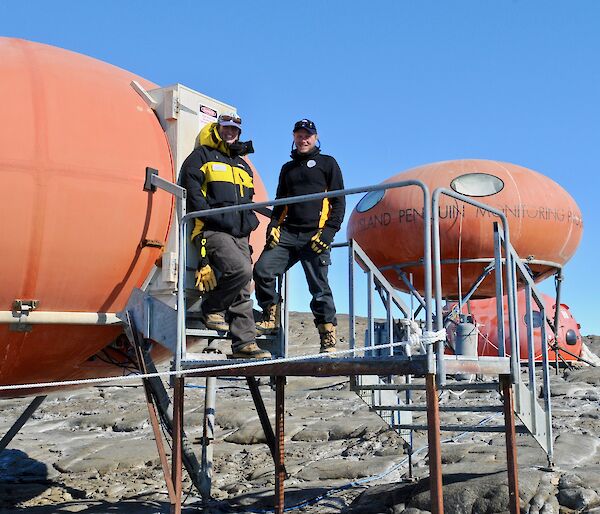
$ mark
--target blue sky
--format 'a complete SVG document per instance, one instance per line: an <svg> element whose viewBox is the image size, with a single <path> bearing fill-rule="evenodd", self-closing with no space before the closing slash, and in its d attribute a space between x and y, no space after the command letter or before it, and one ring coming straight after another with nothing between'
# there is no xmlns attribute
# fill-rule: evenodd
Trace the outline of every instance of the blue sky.
<svg viewBox="0 0 600 514"><path fill-rule="evenodd" d="M600 3L596 1L475 0L471 1L389 1L359 2L333 0L317 2L256 1L252 2L55 1L51 2L0 0L0 34L51 44L98 58L136 73L160 85L180 83L236 106L244 119L244 135L252 138L257 151L253 159L272 195L280 166L289 156L292 122L307 115L317 123L324 151L338 158L348 187L377 183L405 169L431 162L465 157L503 160L535 169L561 184L581 206L585 225L583 240L574 258L565 267L564 299L581 324L583 334L600 333L597 294L600 284L596 271L600 228L599 176L600 142ZM345 311L342 271L331 270L340 311ZM297 310L307 310L308 299L300 294L291 306ZM297 272L291 278L299 287L304 281ZM339 257L333 265L344 270L344 259Z"/></svg>

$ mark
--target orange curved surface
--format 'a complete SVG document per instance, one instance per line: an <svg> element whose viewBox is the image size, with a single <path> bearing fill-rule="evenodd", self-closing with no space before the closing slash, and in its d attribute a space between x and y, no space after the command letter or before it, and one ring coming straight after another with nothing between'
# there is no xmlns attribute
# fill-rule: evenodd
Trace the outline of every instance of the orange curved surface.
<svg viewBox="0 0 600 514"><path fill-rule="evenodd" d="M495 299L482 299L469 301L469 309L478 328L478 356L498 356L498 339L497 332L498 322ZM561 304L559 314L558 346L567 350L569 353L559 350L559 357L567 361L573 361L577 360L572 354L580 356L582 348L582 340L578 324L566 304ZM525 321L526 303L525 294L522 289L517 296L519 319L518 327L520 359L524 360L528 359L527 325ZM541 321L541 315L538 307L532 299L534 323L533 339L534 343L535 361L542 361L542 337L540 325ZM547 318L554 322L556 306L554 299L543 293L545 313ZM508 344L509 325L507 316L505 313L504 327L506 343L505 352L507 356L512 353ZM546 332L549 342L549 347L553 345L555 338L551 329L546 323ZM576 337L576 342L569 344L567 336L567 331L572 330ZM555 351L548 349L548 357L552 362L555 358ZM454 340L453 323L448 332L450 341ZM507 298L505 295L504 300L504 312L508 313ZM462 311L466 313L466 306Z"/></svg>
<svg viewBox="0 0 600 514"><path fill-rule="evenodd" d="M172 210L172 196L162 192L151 195L142 190L146 167L157 168L164 179L174 180L173 167L167 139L154 113L131 87L130 82L137 79L146 89L157 86L131 73L89 57L46 45L8 38L0 38L0 96L5 100L1 103L0 174L2 182L0 208L1 251L4 264L0 273L0 310L11 311L15 299L39 299L39 311L94 312L115 312L123 308L133 287L140 286L160 254L160 249L141 245L144 240L166 241ZM5 326L0 326L0 384L62 379L71 376L74 366L111 342L120 330L115 327L94 327L34 325L30 332L16 332Z"/></svg>
<svg viewBox="0 0 600 514"><path fill-rule="evenodd" d="M260 224L250 235L250 243L252 250L252 258L253 262L256 262L264 249L266 232L270 219L258 213L257 214ZM268 193L257 170L249 158L245 157L244 159L250 166L253 172L254 180L254 202L263 202L268 200Z"/></svg>
<svg viewBox="0 0 600 514"><path fill-rule="evenodd" d="M391 177L385 183L413 179L424 181L432 193L438 186L450 189L453 180L466 174L482 173L502 180L503 188L497 193L473 198L504 212L508 219L512 245L521 257L563 265L572 257L582 237L583 223L580 210L571 196L557 183L535 171L514 164L489 160L467 159L440 162L417 167ZM414 187L386 190L382 199L364 212L359 212L360 202L351 214L348 224L347 235L357 241L379 268L399 265L407 275L412 273L415 287L422 292L424 284L423 267L418 263L423 257L423 199L421 189ZM478 278L486 264L464 261L493 257L493 241L492 222L499 219L483 210L442 195L439 208L442 261L462 259L460 270L462 294L466 293ZM456 262L442 264L442 287L444 297L455 298L459 295L459 272ZM478 288L475 298L495 296L493 274ZM532 263L530 267L536 275L536 280L541 280L555 271L552 265ZM384 273L393 285L402 290L408 290L395 271L389 269Z"/></svg>
<svg viewBox="0 0 600 514"><path fill-rule="evenodd" d="M11 311L14 299L34 299L40 301L38 311L61 312L116 312L123 309L132 289L141 285L161 253L161 249L141 244L145 240L166 242L172 215L173 201L171 195L161 191L151 195L143 191L146 167L158 169L160 177L174 181L174 171L168 141L154 113L129 85L133 79L149 90L157 86L129 72L89 57L46 45L8 38L0 38L0 94L12 100L0 106L2 118L13 122L3 125L0 141L0 177L2 188L0 230L2 234L2 255L6 264L0 272L0 310ZM112 344L122 333L121 326L33 325L29 332L19 332L9 325L0 325L0 384L21 384L120 375L124 370L93 356L104 349L118 357ZM251 237L255 261L263 248L267 219L259 216L261 224ZM267 200L267 192L253 164L248 160L255 176L255 201ZM32 395L53 390L48 388L0 392L0 396ZM157 345L153 354L159 361L168 358L168 352Z"/></svg>

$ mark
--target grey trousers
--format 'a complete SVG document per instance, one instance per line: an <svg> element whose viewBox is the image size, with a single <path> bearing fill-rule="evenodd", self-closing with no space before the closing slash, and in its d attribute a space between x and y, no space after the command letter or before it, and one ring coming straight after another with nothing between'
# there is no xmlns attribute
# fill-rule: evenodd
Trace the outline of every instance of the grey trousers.
<svg viewBox="0 0 600 514"><path fill-rule="evenodd" d="M238 238L223 232L209 231L204 231L207 254L211 265L217 272L218 279L216 288L203 295L201 307L203 314L224 312L230 326L230 334L234 351L245 344L254 341L256 336L256 331L253 313L253 305L250 297L251 293L252 263L248 237ZM200 247L200 237L193 239L196 247Z"/></svg>
<svg viewBox="0 0 600 514"><path fill-rule="evenodd" d="M315 325L326 323L337 324L335 307L331 289L328 282L328 268L331 262L329 249L318 255L310 248L310 240L316 231L291 231L284 227L281 231L279 244L273 248L264 250L254 268L255 291L258 303L263 309L269 305L277 304L279 299L276 289L276 276L281 275L299 261L301 262L312 298L310 306L315 319Z"/></svg>

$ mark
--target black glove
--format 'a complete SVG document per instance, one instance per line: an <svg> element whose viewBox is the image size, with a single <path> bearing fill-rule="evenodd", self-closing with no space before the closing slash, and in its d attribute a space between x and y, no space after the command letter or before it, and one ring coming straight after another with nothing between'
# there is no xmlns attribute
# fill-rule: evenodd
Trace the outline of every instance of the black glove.
<svg viewBox="0 0 600 514"><path fill-rule="evenodd" d="M266 239L265 248L269 248L271 249L278 245L280 240L281 230L278 224L274 223L270 223L267 229L266 234Z"/></svg>
<svg viewBox="0 0 600 514"><path fill-rule="evenodd" d="M319 229L315 235L311 239L311 248L315 253L320 254L324 251L328 249L333 241L336 231L330 227L326 227L322 229Z"/></svg>

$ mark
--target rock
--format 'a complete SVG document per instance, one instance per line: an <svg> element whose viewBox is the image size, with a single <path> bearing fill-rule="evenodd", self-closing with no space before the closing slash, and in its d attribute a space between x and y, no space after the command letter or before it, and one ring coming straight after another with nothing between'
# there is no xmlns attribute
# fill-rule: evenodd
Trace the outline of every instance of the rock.
<svg viewBox="0 0 600 514"><path fill-rule="evenodd" d="M152 433L148 423L142 386L109 385L49 396L11 444L11 448L0 453L0 508L5 512L127 512L149 514L163 510L168 499ZM424 431L414 432L413 482L400 482L408 473L403 440L349 390L347 377L291 377L286 388L285 423L286 506L308 501L300 511L306 514L372 513L377 514L429 514L427 435ZM583 368L551 376L556 461L560 468L550 473L536 469L547 464L545 454L530 435L517 435L521 512L531 514L573 514L577 509L600 514L599 390L595 384L596 371ZM226 501L229 512L246 506L258 511L273 508L274 469L245 379L218 379L213 450L213 498ZM505 434L464 433L442 446L445 511L454 514L508 513ZM202 433L203 391L186 388L186 432L198 455ZM319 349L309 314L292 315L292 340L292 355ZM443 393L441 403L470 405L497 400L495 391L478 397L471 391ZM3 401L0 413L0 426L6 430L30 400ZM261 379L260 391L269 415L274 412L274 392L266 385L269 379ZM449 419L472 424L483 419L483 415L441 413ZM199 508L199 499L193 489L186 508L185 513ZM415 413L414 419L426 423L425 413ZM424 393L415 391L413 400L424 401ZM190 482L185 478L183 490L188 491ZM299 321L306 323L302 334ZM325 495L318 503L314 498ZM360 480L360 485L347 486Z"/></svg>
<svg viewBox="0 0 600 514"><path fill-rule="evenodd" d="M600 385L600 367L594 367L590 366L585 368L570 370L565 371L565 379L569 382L580 382L596 386Z"/></svg>
<svg viewBox="0 0 600 514"><path fill-rule="evenodd" d="M593 458L600 444L600 438L596 436L567 433L561 433L556 437L554 450L556 463L560 466L573 466L588 462Z"/></svg>
<svg viewBox="0 0 600 514"><path fill-rule="evenodd" d="M581 487L576 487L572 488L568 488L560 490L558 499L561 505L575 510L580 512L581 510L598 502L599 496L595 491Z"/></svg>
<svg viewBox="0 0 600 514"><path fill-rule="evenodd" d="M247 445L253 444L266 443L266 438L260 421L256 419L249 422L236 431L225 437L225 442ZM294 435L303 430L303 425L289 422L285 424L285 434L286 438L293 438ZM274 419L271 419L271 426L274 426Z"/></svg>
<svg viewBox="0 0 600 514"><path fill-rule="evenodd" d="M329 432L327 429L308 427L302 430L298 433L292 437L292 440L297 441L313 442L322 441L327 441L329 438Z"/></svg>
<svg viewBox="0 0 600 514"><path fill-rule="evenodd" d="M312 463L307 466L297 475L299 479L307 480L355 479L380 474L388 470L395 463L391 458L378 457L374 457L365 462L356 460L353 461L339 458L322 460Z"/></svg>

